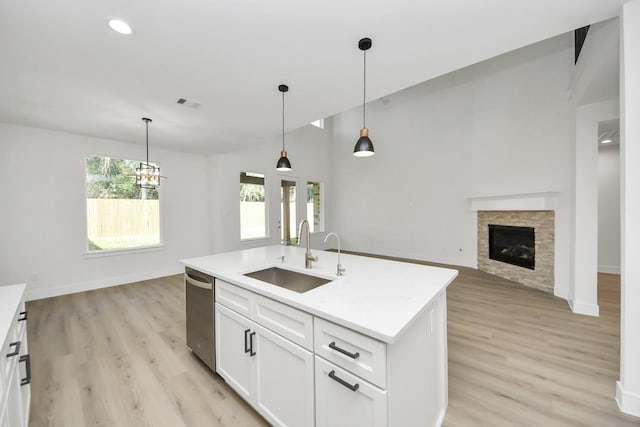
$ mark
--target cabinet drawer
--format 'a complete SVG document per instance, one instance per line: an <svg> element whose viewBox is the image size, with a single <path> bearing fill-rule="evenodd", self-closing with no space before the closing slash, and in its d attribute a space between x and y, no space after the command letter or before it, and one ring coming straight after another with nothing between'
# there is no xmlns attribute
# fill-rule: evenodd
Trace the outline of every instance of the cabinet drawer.
<svg viewBox="0 0 640 427"><path fill-rule="evenodd" d="M388 409L387 392L355 376L335 365L316 356L315 360L316 418L316 427L388 427Z"/></svg>
<svg viewBox="0 0 640 427"><path fill-rule="evenodd" d="M349 329L316 317L314 321L314 345L315 353L345 369L365 379L382 388L386 388L387 384L386 365L386 344Z"/></svg>
<svg viewBox="0 0 640 427"><path fill-rule="evenodd" d="M313 351L313 317L309 314L289 306L259 295L255 295L255 311L253 314L254 321L290 340L308 350Z"/></svg>
<svg viewBox="0 0 640 427"><path fill-rule="evenodd" d="M251 302L255 294L249 291L216 278L215 281L215 301L224 306L232 310L249 318L251 317Z"/></svg>

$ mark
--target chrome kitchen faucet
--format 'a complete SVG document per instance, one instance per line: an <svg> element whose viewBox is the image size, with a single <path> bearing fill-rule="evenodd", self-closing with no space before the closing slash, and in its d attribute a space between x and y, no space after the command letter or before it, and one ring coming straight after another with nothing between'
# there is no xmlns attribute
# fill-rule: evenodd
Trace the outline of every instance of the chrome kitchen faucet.
<svg viewBox="0 0 640 427"><path fill-rule="evenodd" d="M306 219L301 221L299 226L298 235L297 246L300 246L300 237L302 233L302 228L306 222L306 243L305 264L305 268L310 269L313 261L318 261L318 257L311 254L310 249L310 225Z"/></svg>
<svg viewBox="0 0 640 427"><path fill-rule="evenodd" d="M337 276L342 276L345 271L346 271L344 267L341 265L340 260L341 245L339 236L334 232L329 232L325 237L324 242L326 243L327 240L329 236L333 235L337 238L338 244L338 249L337 268Z"/></svg>

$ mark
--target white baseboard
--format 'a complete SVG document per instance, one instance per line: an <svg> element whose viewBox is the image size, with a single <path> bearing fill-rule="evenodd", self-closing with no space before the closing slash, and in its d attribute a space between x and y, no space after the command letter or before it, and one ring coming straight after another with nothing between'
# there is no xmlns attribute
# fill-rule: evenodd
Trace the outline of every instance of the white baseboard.
<svg viewBox="0 0 640 427"><path fill-rule="evenodd" d="M621 274L621 270L620 266L603 265L599 265L598 268L598 272L600 273L617 274Z"/></svg>
<svg viewBox="0 0 640 427"><path fill-rule="evenodd" d="M40 299L68 294L81 292L103 288L162 277L183 273L183 267L171 266L164 269L121 276L112 277L81 282L66 284L62 286L48 287L37 287L35 288L31 285L27 287L27 291L25 297L27 301Z"/></svg>
<svg viewBox="0 0 640 427"><path fill-rule="evenodd" d="M585 303L577 302L573 300L569 299L568 302L572 311L577 314L587 315L597 317L599 317L599 306L596 304Z"/></svg>
<svg viewBox="0 0 640 427"><path fill-rule="evenodd" d="M629 391L624 389L620 381L616 381L616 401L621 411L628 414L640 417L640 395Z"/></svg>

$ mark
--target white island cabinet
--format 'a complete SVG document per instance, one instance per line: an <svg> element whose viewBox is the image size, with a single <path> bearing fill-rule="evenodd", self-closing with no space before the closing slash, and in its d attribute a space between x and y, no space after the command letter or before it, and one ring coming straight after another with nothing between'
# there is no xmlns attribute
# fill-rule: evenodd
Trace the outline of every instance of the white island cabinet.
<svg viewBox="0 0 640 427"><path fill-rule="evenodd" d="M458 274L455 270L342 254L342 263L347 269L347 275L336 277L336 253L313 251L320 259L309 269L304 269L304 248L271 246L183 260L183 264L215 276L215 318L217 371L235 390L274 426L360 427L433 427L441 425L447 406L446 288ZM245 276L245 274L273 266L329 279L329 283L301 293Z"/></svg>
<svg viewBox="0 0 640 427"><path fill-rule="evenodd" d="M314 426L313 357L311 336L312 316L216 279L215 327L216 335L216 361L217 371L227 382L238 393L270 422L275 425L292 426ZM293 336L299 344L283 336ZM307 343L308 350L302 346Z"/></svg>
<svg viewBox="0 0 640 427"><path fill-rule="evenodd" d="M27 317L24 300L25 284L0 287L0 340L2 352L0 356L0 427L24 427L28 425L30 401L30 361L28 352L26 323Z"/></svg>

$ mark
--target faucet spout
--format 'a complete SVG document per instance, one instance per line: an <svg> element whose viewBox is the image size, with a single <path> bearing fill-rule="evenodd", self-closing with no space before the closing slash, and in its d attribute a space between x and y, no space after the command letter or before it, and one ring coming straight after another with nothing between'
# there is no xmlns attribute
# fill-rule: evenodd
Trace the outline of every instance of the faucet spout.
<svg viewBox="0 0 640 427"><path fill-rule="evenodd" d="M324 242L326 243L327 239L332 235L335 236L338 242L338 249L337 268L337 276L342 276L346 269L341 265L340 260L341 245L339 236L334 232L329 232L325 237Z"/></svg>
<svg viewBox="0 0 640 427"><path fill-rule="evenodd" d="M318 261L318 257L311 254L310 247L310 226L307 219L300 221L298 233L297 246L300 246L300 239L302 232L303 227L306 223L306 242L305 263L305 268L310 270L313 261Z"/></svg>

